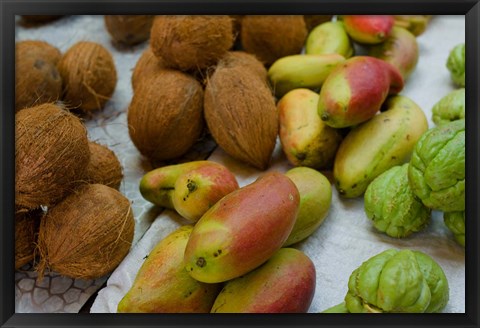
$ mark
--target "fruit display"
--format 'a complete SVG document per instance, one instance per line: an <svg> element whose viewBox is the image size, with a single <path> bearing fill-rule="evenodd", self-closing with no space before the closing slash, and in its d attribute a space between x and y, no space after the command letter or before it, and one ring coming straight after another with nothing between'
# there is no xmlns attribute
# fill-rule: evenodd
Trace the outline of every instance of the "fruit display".
<svg viewBox="0 0 480 328"><path fill-rule="evenodd" d="M214 318L221 313L465 313L465 244L469 232L465 187L465 87L460 84L462 64L456 45L463 43L464 17L405 15L86 15L72 16L27 28L20 17L16 17L16 100L11 112L15 117L15 245L15 304L17 312L163 313L206 313Z"/></svg>

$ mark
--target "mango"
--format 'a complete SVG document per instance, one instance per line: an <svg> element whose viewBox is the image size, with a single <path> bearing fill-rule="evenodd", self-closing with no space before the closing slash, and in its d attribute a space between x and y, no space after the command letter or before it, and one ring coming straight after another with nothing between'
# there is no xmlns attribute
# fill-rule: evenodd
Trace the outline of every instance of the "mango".
<svg viewBox="0 0 480 328"><path fill-rule="evenodd" d="M188 239L193 229L191 225L181 227L170 234L156 245L145 260L138 273L131 288L122 299L118 305L117 312L122 313L208 313L212 306L221 288L220 284L207 284L194 280L185 270L183 263L183 256Z"/></svg>
<svg viewBox="0 0 480 328"><path fill-rule="evenodd" d="M334 22L330 21L321 24L317 26L308 34L305 46L305 54L339 54L346 58L351 58L354 54L354 47L352 42L345 29L343 22L339 21Z"/></svg>
<svg viewBox="0 0 480 328"><path fill-rule="evenodd" d="M403 28L394 26L390 35L384 42L378 45L371 46L368 51L368 55L387 61L398 69L402 75L403 79L406 80L414 70L417 64L419 56L419 50L416 38L411 32Z"/></svg>
<svg viewBox="0 0 480 328"><path fill-rule="evenodd" d="M339 128L350 127L366 121L372 118L380 109L388 95L393 95L398 93L402 90L404 83L403 79L397 68L390 64L382 60L368 56L357 56L349 59L335 68L326 79L319 95L318 108L318 113L321 119L328 125L335 128Z"/></svg>
<svg viewBox="0 0 480 328"><path fill-rule="evenodd" d="M289 162L296 166L304 166L319 169L331 168L335 154L342 139L342 137L339 131L325 124L320 118L317 113L318 94L308 89L301 88L292 90L282 97L277 104L279 116L279 135L283 150Z"/></svg>
<svg viewBox="0 0 480 328"><path fill-rule="evenodd" d="M171 209L173 209L173 194L176 180L181 175L193 169L207 165L211 165L212 162L208 161L194 161L185 163L165 166L153 170L146 173L142 178L139 185L140 192L143 198L152 203L159 206Z"/></svg>
<svg viewBox="0 0 480 328"><path fill-rule="evenodd" d="M275 95L279 98L292 89L300 88L319 89L334 67L346 59L338 54L304 55L300 54L283 57L274 62L268 70L268 76L274 91Z"/></svg>
<svg viewBox="0 0 480 328"><path fill-rule="evenodd" d="M414 36L418 36L424 33L431 19L432 15L394 15L394 25L400 27L404 28L411 32Z"/></svg>
<svg viewBox="0 0 480 328"><path fill-rule="evenodd" d="M175 183L173 195L173 205L175 210L183 217L191 221L195 222L211 207L219 200L231 192L239 188L238 182L233 174L225 166L213 162L209 165L205 165L189 171L179 176Z"/></svg>
<svg viewBox="0 0 480 328"><path fill-rule="evenodd" d="M275 253L265 264L242 277L228 281L214 302L211 313L306 313L310 306L314 295L316 283L316 276L314 264L309 257L299 250L291 248L282 248Z"/></svg>
<svg viewBox="0 0 480 328"><path fill-rule="evenodd" d="M233 192L224 197L206 212L195 225L186 247L184 259L184 264L187 271L194 279L207 283L217 283L236 278L256 268L268 260L282 245L288 237L294 225L299 208L300 199L298 190L294 183L284 174L276 172L270 172L264 174L252 183Z"/></svg>
<svg viewBox="0 0 480 328"><path fill-rule="evenodd" d="M324 221L329 211L332 197L332 190L330 182L323 174L313 169L306 167L297 167L287 171L285 175L293 181L299 191L300 199L300 206L298 215L291 233L283 245L283 247L289 246L303 240L312 234Z"/></svg>
<svg viewBox="0 0 480 328"><path fill-rule="evenodd" d="M349 36L355 41L362 44L378 44L384 42L385 40L390 34L395 21L393 16L387 15L345 15L341 17Z"/></svg>
<svg viewBox="0 0 480 328"><path fill-rule="evenodd" d="M386 111L382 112L366 122L352 129L341 143L335 159L333 173L336 187L340 195L349 198L361 196L365 191L370 182L382 173L394 166L403 164L409 160L416 142L420 139L421 135L427 131L428 127L427 119L421 108L412 100L404 96L390 97L386 102Z"/></svg>

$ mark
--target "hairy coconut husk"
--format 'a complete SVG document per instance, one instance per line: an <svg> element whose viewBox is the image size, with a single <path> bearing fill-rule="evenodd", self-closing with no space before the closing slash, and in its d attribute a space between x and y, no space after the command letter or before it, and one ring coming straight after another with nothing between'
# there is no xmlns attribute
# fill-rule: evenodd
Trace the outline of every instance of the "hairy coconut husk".
<svg viewBox="0 0 480 328"><path fill-rule="evenodd" d="M266 65L269 66L278 59L286 56L300 53L304 45L308 33L304 19L302 15L278 15L270 16L248 15L243 17L241 27L241 40L243 48L246 52L255 54L258 59Z"/></svg>
<svg viewBox="0 0 480 328"><path fill-rule="evenodd" d="M29 209L53 205L67 195L84 179L87 166L90 159L86 129L78 118L54 104L43 104L38 106L20 110L16 115L16 133L15 137L16 147L15 159L16 163L15 182L15 202L17 206Z"/></svg>
<svg viewBox="0 0 480 328"><path fill-rule="evenodd" d="M204 129L203 112L203 98L204 94L201 84L191 76L174 70L164 70L146 81L142 80L136 89L128 110L128 125L130 137L135 145L142 154L153 161L161 161L176 158L186 153L199 137Z"/></svg>
<svg viewBox="0 0 480 328"><path fill-rule="evenodd" d="M114 270L127 254L131 246L134 234L134 219L129 200L116 190L110 187L99 184L87 184L82 186L48 211L42 220L40 226L38 240L38 253L40 257L39 262L36 268L39 274L38 279L42 279L46 268L68 277L82 279L94 279L102 277Z"/></svg>
<svg viewBox="0 0 480 328"><path fill-rule="evenodd" d="M310 31L317 26L323 23L331 21L333 17L333 15L304 15L304 20L306 24L307 30Z"/></svg>
<svg viewBox="0 0 480 328"><path fill-rule="evenodd" d="M85 112L102 109L107 101L110 99L115 89L117 81L117 75L114 61L110 52L100 44L86 41L75 43L63 56L58 65L59 71L64 83L64 102L70 106L77 107Z"/></svg>
<svg viewBox="0 0 480 328"><path fill-rule="evenodd" d="M46 42L29 40L16 43L15 50L15 107L16 111L28 107L48 102L52 102L60 99L62 94L62 80L56 65L62 55L59 50Z"/></svg>
<svg viewBox="0 0 480 328"><path fill-rule="evenodd" d="M247 53L243 51L229 51L218 61L217 67L223 68L227 68L240 67L240 68L252 71L256 75L263 81L268 81L268 73L264 65L252 54Z"/></svg>
<svg viewBox="0 0 480 328"><path fill-rule="evenodd" d="M135 45L148 40L155 15L105 15L104 20L107 30L115 42L127 45Z"/></svg>
<svg viewBox="0 0 480 328"><path fill-rule="evenodd" d="M44 211L38 209L30 211L24 211L20 210L15 213L15 269L17 270L34 259L35 244L40 221Z"/></svg>
<svg viewBox="0 0 480 328"><path fill-rule="evenodd" d="M237 159L262 170L268 167L275 144L278 131L278 117L274 98L270 89L264 81L258 79L257 75L240 67L218 67L206 85L204 107L205 117L208 127L215 141L225 152Z"/></svg>
<svg viewBox="0 0 480 328"><path fill-rule="evenodd" d="M162 58L167 66L185 71L196 69L202 69L215 64L232 46L234 41L232 19L228 16L203 16L199 15L183 16L164 16L162 15L155 18L152 28L150 41L152 49L155 55Z"/></svg>
<svg viewBox="0 0 480 328"><path fill-rule="evenodd" d="M22 15L21 18L21 22L23 25L30 26L34 26L43 24L51 22L59 19L64 16L62 15Z"/></svg>
<svg viewBox="0 0 480 328"><path fill-rule="evenodd" d="M158 74L161 70L165 69L165 65L163 64L162 59L155 56L152 51L150 47L147 47L138 60L134 68L131 79L132 87L135 92L136 87L140 82L138 81L147 79L151 76Z"/></svg>
<svg viewBox="0 0 480 328"><path fill-rule="evenodd" d="M118 190L123 178L122 168L120 162L114 152L106 146L93 142L89 142L90 156L90 161L87 168L86 179L89 183L98 184L103 184Z"/></svg>

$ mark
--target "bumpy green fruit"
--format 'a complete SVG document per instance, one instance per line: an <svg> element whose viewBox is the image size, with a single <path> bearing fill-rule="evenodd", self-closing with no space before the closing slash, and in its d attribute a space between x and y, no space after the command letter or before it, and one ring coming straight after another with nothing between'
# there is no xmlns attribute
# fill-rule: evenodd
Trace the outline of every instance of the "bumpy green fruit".
<svg viewBox="0 0 480 328"><path fill-rule="evenodd" d="M408 175L410 185L414 193L421 199L425 206L434 209L446 212L457 211L463 211L465 208L465 120L462 119L438 126L427 131L420 139L415 146L410 162Z"/></svg>
<svg viewBox="0 0 480 328"><path fill-rule="evenodd" d="M228 281L216 299L211 309L211 313L307 313L315 292L316 278L314 265L310 258L301 251L293 248L282 248L275 253L265 264L241 277Z"/></svg>
<svg viewBox="0 0 480 328"><path fill-rule="evenodd" d="M459 87L465 87L465 43L461 43L456 46L451 50L447 59L446 66L450 73L452 81Z"/></svg>
<svg viewBox="0 0 480 328"><path fill-rule="evenodd" d="M364 204L367 217L373 221L375 228L394 238L402 238L421 230L428 224L430 217L430 211L414 194L409 186L408 177L408 164L393 167L376 178L367 188L365 193Z"/></svg>
<svg viewBox="0 0 480 328"><path fill-rule="evenodd" d="M346 32L343 22L339 21L333 22L329 21L316 26L308 35L305 46L305 54L339 54L346 58L353 56L354 52L353 44Z"/></svg>
<svg viewBox="0 0 480 328"><path fill-rule="evenodd" d="M460 211L456 212L444 212L444 221L447 227L451 230L454 235L455 240L462 246L465 247L465 211Z"/></svg>
<svg viewBox="0 0 480 328"><path fill-rule="evenodd" d="M433 106L432 111L432 118L433 122L437 125L442 125L456 120L465 118L465 88L461 88L451 92L442 98Z"/></svg>
<svg viewBox="0 0 480 328"><path fill-rule="evenodd" d="M449 288L447 279L442 269L430 256L418 251L389 249L367 260L351 274L348 285L348 292L346 296L344 305L340 304L325 311L325 313L345 313L345 308L350 313L431 313L440 312L446 305L449 299Z"/></svg>
<svg viewBox="0 0 480 328"><path fill-rule="evenodd" d="M295 167L284 174L293 181L299 191L300 197L300 208L292 231L283 246L288 246L298 242L310 236L323 222L327 216L331 203L332 194L331 185L328 179L321 173L313 169L306 167Z"/></svg>

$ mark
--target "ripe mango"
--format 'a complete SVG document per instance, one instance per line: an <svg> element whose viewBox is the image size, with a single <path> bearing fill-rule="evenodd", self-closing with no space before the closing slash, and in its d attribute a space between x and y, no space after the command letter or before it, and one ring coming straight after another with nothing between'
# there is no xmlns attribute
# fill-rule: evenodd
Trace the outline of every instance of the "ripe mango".
<svg viewBox="0 0 480 328"><path fill-rule="evenodd" d="M394 26L390 35L384 42L378 45L371 46L368 51L369 55L386 61L396 67L402 75L404 80L408 78L415 68L419 58L419 53L418 44L414 35L404 28Z"/></svg>
<svg viewBox="0 0 480 328"><path fill-rule="evenodd" d="M298 242L310 236L323 222L327 216L331 204L332 194L330 181L321 173L313 169L306 167L295 167L284 174L291 179L296 185L300 195L300 207L295 224L288 238L284 243L283 247L289 246Z"/></svg>
<svg viewBox="0 0 480 328"><path fill-rule="evenodd" d="M395 21L393 16L385 15L346 15L341 17L345 25L345 28L349 36L356 42L364 44L378 44L384 42L385 40L390 34Z"/></svg>
<svg viewBox="0 0 480 328"><path fill-rule="evenodd" d="M380 109L387 96L399 93L402 89L404 84L403 78L397 68L390 64L384 61L373 57L365 56L357 56L351 58L340 64L332 71L325 81L319 94L318 109L318 113L323 121L328 125L335 128L339 128L350 127L366 121L373 117Z"/></svg>
<svg viewBox="0 0 480 328"><path fill-rule="evenodd" d="M302 251L292 248L282 248L275 253L265 264L245 275L227 282L215 301L210 313L306 313L310 306L314 295L316 283L316 276L314 264Z"/></svg>
<svg viewBox="0 0 480 328"><path fill-rule="evenodd" d="M281 98L277 105L279 116L279 135L283 150L289 162L296 166L305 166L317 169L324 169L331 168L336 152L341 141L342 137L339 131L325 124L320 118L317 113L318 94L310 90L301 88L289 92Z"/></svg>
<svg viewBox="0 0 480 328"><path fill-rule="evenodd" d="M192 226L188 225L179 228L158 243L150 253L138 272L132 287L118 304L117 312L142 313L208 313L212 306L221 288L220 284L206 284L195 280L186 272L182 262L186 244L193 228Z"/></svg>
<svg viewBox="0 0 480 328"><path fill-rule="evenodd" d="M268 75L275 94L279 98L289 91L298 88L319 89L334 67L341 62L346 61L344 57L338 54L323 54L313 55L302 54L300 55L292 55L281 58L274 62L268 71Z"/></svg>
<svg viewBox="0 0 480 328"><path fill-rule="evenodd" d="M191 221L195 222L211 207L220 199L231 192L239 188L238 182L233 174L225 166L212 162L211 164L202 166L189 171L179 176L175 183L173 195L173 205L175 210L183 217Z"/></svg>
<svg viewBox="0 0 480 328"><path fill-rule="evenodd" d="M410 99L404 96L395 96L387 100L386 105L387 110L377 115L370 120L352 129L347 135L339 147L334 163L333 173L337 189L342 196L350 198L361 196L373 179L393 166L400 165L408 161L415 145L421 136L428 128L427 118L421 108Z"/></svg>
<svg viewBox="0 0 480 328"><path fill-rule="evenodd" d="M285 175L277 172L269 172L260 177L256 181L233 192L224 197L206 212L196 224L190 237L185 251L184 264L187 271L194 279L208 283L214 283L223 282L240 276L258 267L270 258L282 245L288 237L293 228L298 211L300 199L298 190L294 183Z"/></svg>
<svg viewBox="0 0 480 328"><path fill-rule="evenodd" d="M176 181L179 176L191 170L207 165L211 165L212 162L208 161L194 161L185 163L166 166L155 169L146 173L142 178L139 185L140 192L143 198L152 203L159 206L172 209L174 208L173 203L173 193Z"/></svg>
<svg viewBox="0 0 480 328"><path fill-rule="evenodd" d="M346 58L350 58L354 53L354 49L353 44L345 29L343 22L339 21L334 21L336 22L329 21L316 26L308 35L305 46L305 54L330 54L335 53L343 56Z"/></svg>

